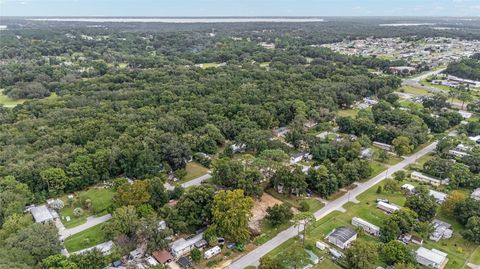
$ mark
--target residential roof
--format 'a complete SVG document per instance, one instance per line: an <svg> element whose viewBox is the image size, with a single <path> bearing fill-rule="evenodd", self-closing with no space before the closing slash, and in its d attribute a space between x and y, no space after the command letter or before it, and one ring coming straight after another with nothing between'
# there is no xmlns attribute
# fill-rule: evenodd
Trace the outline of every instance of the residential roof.
<svg viewBox="0 0 480 269"><path fill-rule="evenodd" d="M153 251L152 255L159 263L164 264L172 261L174 258L168 251L164 250Z"/></svg>
<svg viewBox="0 0 480 269"><path fill-rule="evenodd" d="M183 267L186 268L190 267L190 262L186 257L183 257L179 258L177 262Z"/></svg>
<svg viewBox="0 0 480 269"><path fill-rule="evenodd" d="M334 230L329 236L330 237L332 237L339 241L343 242L341 243L345 243L348 241L357 234L353 229L343 226Z"/></svg>
<svg viewBox="0 0 480 269"><path fill-rule="evenodd" d="M434 197L437 201L438 200L444 201L446 199L447 195L446 193L441 192L433 190L429 190L429 195Z"/></svg>
<svg viewBox="0 0 480 269"><path fill-rule="evenodd" d="M172 251L177 252L181 251L186 248L187 248L193 245L197 242L201 240L203 236L203 233L200 233L188 239L181 238L173 242L171 246L172 250Z"/></svg>
<svg viewBox="0 0 480 269"><path fill-rule="evenodd" d="M39 205L41 206L32 207L30 210L31 214L32 214L36 222L42 222L49 221L54 219L54 217L46 205Z"/></svg>
<svg viewBox="0 0 480 269"><path fill-rule="evenodd" d="M480 197L480 188L475 189L471 194L472 199L474 197Z"/></svg>
<svg viewBox="0 0 480 269"><path fill-rule="evenodd" d="M424 258L437 264L442 264L447 256L447 254L436 249L434 249L430 250L423 247L420 247L416 252L417 256L419 256Z"/></svg>

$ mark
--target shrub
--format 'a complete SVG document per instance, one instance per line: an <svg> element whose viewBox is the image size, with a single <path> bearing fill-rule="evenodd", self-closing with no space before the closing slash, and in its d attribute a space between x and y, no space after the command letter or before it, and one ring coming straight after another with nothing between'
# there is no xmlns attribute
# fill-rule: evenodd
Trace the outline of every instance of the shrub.
<svg viewBox="0 0 480 269"><path fill-rule="evenodd" d="M79 207L78 207L73 210L73 214L75 217L79 217L83 215L83 209Z"/></svg>
<svg viewBox="0 0 480 269"><path fill-rule="evenodd" d="M300 202L300 206L299 210L303 212L306 212L310 210L310 206L306 201L302 201Z"/></svg>

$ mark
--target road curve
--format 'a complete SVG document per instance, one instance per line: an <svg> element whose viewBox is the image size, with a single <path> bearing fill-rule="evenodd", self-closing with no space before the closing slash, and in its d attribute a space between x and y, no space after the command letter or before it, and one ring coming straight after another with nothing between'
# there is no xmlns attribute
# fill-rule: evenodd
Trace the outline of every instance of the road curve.
<svg viewBox="0 0 480 269"><path fill-rule="evenodd" d="M397 164L390 167L385 171L369 180L363 183L359 183L357 187L337 199L330 202L322 208L314 213L317 220L340 208L347 203L376 184L387 178L396 172L415 162L419 158L435 150L438 141L435 141L411 156L407 157L402 161ZM291 227L283 231L273 238L252 251L233 262L228 268L231 269L242 269L248 266L254 265L258 265L260 258L289 239L297 235L298 229L292 226ZM302 230L303 226L299 228Z"/></svg>

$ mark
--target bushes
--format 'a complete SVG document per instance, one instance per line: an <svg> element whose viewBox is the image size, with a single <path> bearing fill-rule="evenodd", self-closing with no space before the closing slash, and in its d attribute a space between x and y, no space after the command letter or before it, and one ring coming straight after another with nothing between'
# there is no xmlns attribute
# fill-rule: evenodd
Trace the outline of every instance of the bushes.
<svg viewBox="0 0 480 269"><path fill-rule="evenodd" d="M281 204L283 205L275 205L272 207L267 208L267 214L266 218L272 226L277 226L287 222L293 217L293 214L289 206L285 204Z"/></svg>
<svg viewBox="0 0 480 269"><path fill-rule="evenodd" d="M310 210L310 205L306 202L308 201L302 201L300 202L300 206L299 210L303 212L306 212Z"/></svg>

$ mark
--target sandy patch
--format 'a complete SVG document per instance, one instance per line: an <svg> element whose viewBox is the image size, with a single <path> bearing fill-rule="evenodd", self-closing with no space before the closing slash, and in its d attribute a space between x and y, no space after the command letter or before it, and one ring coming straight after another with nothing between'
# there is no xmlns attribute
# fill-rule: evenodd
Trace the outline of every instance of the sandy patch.
<svg viewBox="0 0 480 269"><path fill-rule="evenodd" d="M277 204L282 204L283 202L282 201L275 198L269 194L264 192L260 199L256 201L252 210L252 218L250 219L249 226L250 229L260 232L260 221L266 216L267 212L266 213L267 208L273 206Z"/></svg>

